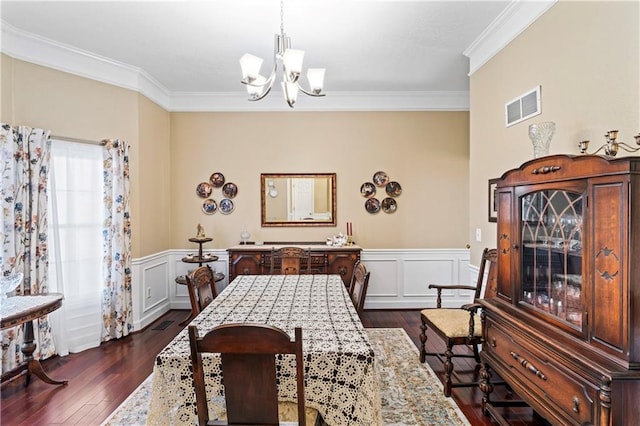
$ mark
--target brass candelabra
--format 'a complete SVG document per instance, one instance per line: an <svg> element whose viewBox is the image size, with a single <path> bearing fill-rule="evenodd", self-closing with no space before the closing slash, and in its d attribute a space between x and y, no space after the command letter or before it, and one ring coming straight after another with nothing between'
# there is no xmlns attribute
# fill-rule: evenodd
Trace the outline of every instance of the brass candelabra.
<svg viewBox="0 0 640 426"><path fill-rule="evenodd" d="M634 136L636 143L638 147L631 146L623 142L617 141L618 134L618 130L612 130L604 134L605 136L606 142L593 153L587 153L590 140L579 141L578 146L581 154L585 154L594 155L603 150L606 156L615 157L618 152L619 148L621 148L625 151L630 152L636 152L640 150L640 133Z"/></svg>

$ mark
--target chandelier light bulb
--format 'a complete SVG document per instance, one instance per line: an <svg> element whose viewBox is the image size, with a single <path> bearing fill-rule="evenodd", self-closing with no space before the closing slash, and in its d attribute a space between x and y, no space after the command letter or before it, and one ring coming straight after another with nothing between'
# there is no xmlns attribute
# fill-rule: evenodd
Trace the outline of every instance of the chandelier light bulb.
<svg viewBox="0 0 640 426"><path fill-rule="evenodd" d="M243 82L251 82L255 80L259 77L259 73L264 59L258 57L251 54L246 53L239 59L240 63L242 72L242 76Z"/></svg>
<svg viewBox="0 0 640 426"><path fill-rule="evenodd" d="M248 94L254 98L259 97L262 93L264 89L266 81L266 78L259 74L252 82L252 84L246 84Z"/></svg>
<svg viewBox="0 0 640 426"><path fill-rule="evenodd" d="M296 81L302 70L302 65L304 57L304 51L296 49L287 49L283 56L283 64L285 72L285 78L290 81Z"/></svg>
<svg viewBox="0 0 640 426"><path fill-rule="evenodd" d="M309 82L311 90L314 94L318 94L322 91L325 72L325 68L310 68L307 73L307 78Z"/></svg>
<svg viewBox="0 0 640 426"><path fill-rule="evenodd" d="M296 101L299 90L298 85L294 82L290 82L286 81L282 82L282 86L285 98L285 99L292 108Z"/></svg>

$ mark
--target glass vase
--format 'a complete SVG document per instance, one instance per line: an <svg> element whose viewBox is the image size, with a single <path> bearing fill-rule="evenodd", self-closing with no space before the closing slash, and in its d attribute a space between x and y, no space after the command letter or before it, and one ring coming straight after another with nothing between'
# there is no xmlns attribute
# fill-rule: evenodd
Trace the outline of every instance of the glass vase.
<svg viewBox="0 0 640 426"><path fill-rule="evenodd" d="M555 131L555 122L542 122L529 125L529 136L533 145L534 153L534 158L538 158L544 156L549 155L549 151L550 143Z"/></svg>

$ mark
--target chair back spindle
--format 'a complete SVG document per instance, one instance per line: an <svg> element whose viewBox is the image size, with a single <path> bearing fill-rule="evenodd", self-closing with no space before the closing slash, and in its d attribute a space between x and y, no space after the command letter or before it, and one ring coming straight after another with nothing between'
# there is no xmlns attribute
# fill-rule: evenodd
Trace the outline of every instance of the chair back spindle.
<svg viewBox="0 0 640 426"><path fill-rule="evenodd" d="M273 275L278 273L282 275L298 275L311 273L311 260L310 249L305 249L298 247L282 247L278 249L273 248L271 252L270 265L270 269L269 273Z"/></svg>

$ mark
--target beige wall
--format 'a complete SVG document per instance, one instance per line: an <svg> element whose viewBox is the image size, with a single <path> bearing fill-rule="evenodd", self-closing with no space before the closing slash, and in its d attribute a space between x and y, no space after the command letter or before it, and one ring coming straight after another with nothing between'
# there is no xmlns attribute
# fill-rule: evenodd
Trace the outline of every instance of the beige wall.
<svg viewBox="0 0 640 426"><path fill-rule="evenodd" d="M0 54L0 121L7 123L11 122L13 90L13 60L3 54Z"/></svg>
<svg viewBox="0 0 640 426"><path fill-rule="evenodd" d="M214 239L207 247L222 248L238 243L241 229L248 229L254 239L268 241L324 241L326 237L345 231L347 221L353 222L355 241L366 248L460 248L468 244L468 113L464 112L291 112L281 113L171 113L172 247L193 247L186 239L195 235L197 223L201 223ZM260 228L260 173L293 173L337 173L337 213L338 227L294 228ZM360 194L361 184L372 179L373 174L381 169L402 185L403 191L398 200L398 211L393 214L380 213L373 215L364 211L364 199ZM234 213L226 216L218 212L207 217L201 210L202 200L195 193L197 183L206 181L212 172L221 172L238 187ZM218 201L222 198L220 189L215 189L212 197Z"/></svg>
<svg viewBox="0 0 640 426"><path fill-rule="evenodd" d="M8 123L50 129L54 135L84 139L122 138L130 143L133 256L140 257L173 248L194 248L187 239L195 235L197 223L202 223L213 240L206 248L223 248L238 243L240 229L248 229L255 240L324 241L326 237L345 231L345 222L353 222L355 241L366 248L458 248L467 245L468 202L469 114L465 112L440 112L309 113L293 111L284 113L169 113L136 92L2 56L1 119ZM301 228L260 228L260 189L259 174L264 172L335 172L337 176L338 227ZM218 213L207 217L201 210L202 200L195 193L196 184L206 180L214 170L221 172L239 187L234 213L226 216ZM396 213L371 215L365 212L359 188L380 169L403 186ZM221 198L220 188L213 195L218 202Z"/></svg>
<svg viewBox="0 0 640 426"><path fill-rule="evenodd" d="M137 169L137 202L140 207L139 212L139 255L147 255L171 248L171 183L170 134L170 113L140 94L138 98L139 132L139 151Z"/></svg>
<svg viewBox="0 0 640 426"><path fill-rule="evenodd" d="M98 141L107 138L119 138L127 141L131 144L130 155L132 230L132 256L137 257L169 249L170 208L169 189L169 146L168 113L135 92L18 60L2 55L2 102L1 120L16 125L23 125L51 130L53 135Z"/></svg>
<svg viewBox="0 0 640 426"><path fill-rule="evenodd" d="M640 131L640 68L639 64L640 46L640 2L579 2L559 1L507 47L471 76L470 153L470 213L469 240L477 227L482 230L483 242L472 244L472 263L478 265L483 246L496 246L496 226L487 221L487 179L500 176L505 171L533 158L533 151L528 135L528 126L535 122L552 121L556 122L556 132L551 143L550 154L579 154L577 143L584 139L590 139L592 148L604 143L603 133L612 129L620 130L620 140L633 143L633 136ZM542 114L508 128L504 124L504 104L538 85L542 86Z"/></svg>

